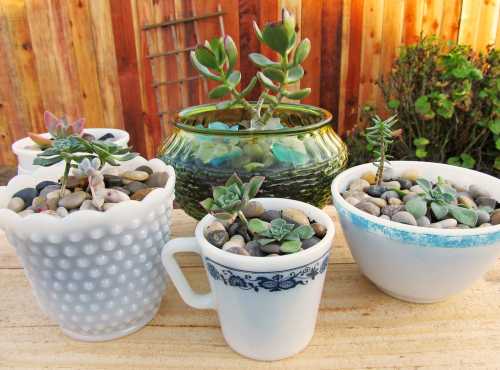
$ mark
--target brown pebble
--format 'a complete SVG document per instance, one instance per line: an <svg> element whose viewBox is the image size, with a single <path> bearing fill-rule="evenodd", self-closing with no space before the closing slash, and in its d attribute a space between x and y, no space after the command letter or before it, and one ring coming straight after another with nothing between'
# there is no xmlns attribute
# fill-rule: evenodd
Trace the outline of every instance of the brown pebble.
<svg viewBox="0 0 500 370"><path fill-rule="evenodd" d="M151 192L156 189L150 188L144 188L146 189L141 189L139 190L130 197L131 200L141 201Z"/></svg>
<svg viewBox="0 0 500 370"><path fill-rule="evenodd" d="M322 224L318 223L314 223L310 226L312 227L314 231L316 236L319 238L323 238L326 234L327 230L325 226Z"/></svg>

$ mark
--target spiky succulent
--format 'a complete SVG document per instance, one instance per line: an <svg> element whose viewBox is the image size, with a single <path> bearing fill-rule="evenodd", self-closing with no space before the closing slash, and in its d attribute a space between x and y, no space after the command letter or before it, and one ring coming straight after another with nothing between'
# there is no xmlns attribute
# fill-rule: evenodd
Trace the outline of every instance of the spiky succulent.
<svg viewBox="0 0 500 370"><path fill-rule="evenodd" d="M421 178L416 180L417 183L423 191L418 198L412 199L405 205L414 211L419 209L423 212L422 216L426 214L427 204L429 202L433 215L439 220L443 219L450 214L459 222L472 227L476 226L478 219L478 213L472 209L466 208L456 204L457 202L457 194L455 189L449 185L445 183L441 177L438 177L438 181L436 185L434 185L428 180Z"/></svg>
<svg viewBox="0 0 500 370"><path fill-rule="evenodd" d="M238 87L241 80L241 72L234 69L238 56L236 46L230 35L223 38L214 38L210 42L206 41L203 46L199 46L190 54L193 65L206 78L219 82L217 86L209 92L209 97L213 99L219 99L231 96L230 100L224 101L217 105L217 109L227 109L237 104L241 104L246 110L250 111L252 116L250 129L267 128L266 124L273 115L274 111L285 97L292 100L301 100L310 94L311 88L305 88L295 91L288 90L287 85L297 82L304 76L304 70L301 64L309 54L311 46L309 39L305 38L297 44L296 18L283 9L281 21L267 24L262 31L254 21L253 25L258 39L277 54L277 60L272 60L264 55L257 53L252 53L248 56L254 64L261 69L250 81L248 85L239 92ZM245 98L256 86L258 80L264 89L254 107Z"/></svg>
<svg viewBox="0 0 500 370"><path fill-rule="evenodd" d="M235 172L227 181L224 186L217 186L213 188L213 198L208 198L201 202L200 203L205 210L213 215L221 221L234 221L238 216L244 224L249 223L243 213L243 209L247 206L248 202L257 194L265 178L262 176L255 176L250 179L248 183L244 183Z"/></svg>
<svg viewBox="0 0 500 370"><path fill-rule="evenodd" d="M50 112L45 110L44 115L44 120L47 130L53 139L58 139L67 137L72 136L82 136L85 122L85 118L78 118L75 122L71 123L64 117L59 118ZM54 144L52 140L41 135L33 133L28 133L29 137L37 144L43 149L48 147Z"/></svg>
<svg viewBox="0 0 500 370"><path fill-rule="evenodd" d="M287 254L299 252L301 249L301 240L310 239L315 233L313 229L310 225L303 225L297 226L293 223L289 223L285 220L281 218L274 219L269 223L253 217L249 222L248 228L251 232L260 236L261 238L257 240L259 244L263 246L272 243L276 243L280 244L280 251Z"/></svg>

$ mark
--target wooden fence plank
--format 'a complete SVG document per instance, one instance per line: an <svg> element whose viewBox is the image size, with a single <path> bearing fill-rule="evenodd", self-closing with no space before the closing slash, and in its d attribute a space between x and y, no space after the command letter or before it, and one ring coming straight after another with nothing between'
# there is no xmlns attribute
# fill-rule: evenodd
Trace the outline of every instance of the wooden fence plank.
<svg viewBox="0 0 500 370"><path fill-rule="evenodd" d="M424 35L439 35L441 30L442 24L443 13L445 4L444 5L445 0L425 0L422 21L422 31Z"/></svg>
<svg viewBox="0 0 500 370"><path fill-rule="evenodd" d="M311 50L309 55L303 64L305 74L300 84L302 88L308 87L312 90L310 95L301 101L307 104L316 105L320 105L321 83L321 75L330 72L331 67L333 73L340 65L339 60L334 60L339 43L340 37L340 33L333 27L335 23L330 14L326 15L330 28L329 32L322 32L323 22L318 20L326 19L322 15L322 13L328 5L328 1L318 0L302 0L301 17L300 21L301 33L301 39L309 38L311 42ZM339 2L330 2L331 7L338 5L341 9L341 1ZM322 55L325 63L329 62L332 64L326 65L322 65ZM332 76L324 76L325 81ZM327 81L334 85L335 81ZM339 90L332 86L332 90ZM330 100L326 97L325 101ZM323 41L323 34L325 38Z"/></svg>
<svg viewBox="0 0 500 370"><path fill-rule="evenodd" d="M343 0L342 7L342 17L341 21L342 25L341 34L341 45L340 66L339 95L338 114L336 120L334 116L334 121L337 121L337 131L344 131L344 123L346 112L346 100L347 94L346 89L349 66L349 62L348 58L349 54L350 31L351 17L351 6L352 0ZM321 21L325 22L324 19Z"/></svg>
<svg viewBox="0 0 500 370"><path fill-rule="evenodd" d="M488 45L492 45L495 43L496 35L498 28L499 18L500 4L500 0L483 0L479 3L481 9L480 11L478 29L476 33L476 49L484 51Z"/></svg>
<svg viewBox="0 0 500 370"><path fill-rule="evenodd" d="M446 40L450 40L457 41L460 21L461 9L462 0L446 0L446 7L443 13L441 24L440 35L442 39Z"/></svg>
<svg viewBox="0 0 500 370"><path fill-rule="evenodd" d="M403 39L405 44L411 44L416 42L420 36L422 28L423 8L424 4L423 0L405 0L404 18Z"/></svg>
<svg viewBox="0 0 500 370"><path fill-rule="evenodd" d="M477 34L479 25L480 13L481 8L477 0L463 0L462 5L460 25L459 31L458 42L462 44L466 44L470 45L474 48L476 45Z"/></svg>

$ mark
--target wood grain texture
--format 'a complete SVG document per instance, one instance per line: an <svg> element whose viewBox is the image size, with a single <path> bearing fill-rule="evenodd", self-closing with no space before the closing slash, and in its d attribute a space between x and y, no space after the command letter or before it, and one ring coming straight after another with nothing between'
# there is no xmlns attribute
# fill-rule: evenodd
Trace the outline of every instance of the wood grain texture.
<svg viewBox="0 0 500 370"><path fill-rule="evenodd" d="M87 369L112 370L184 368L191 369L389 369L399 368L418 369L456 369L495 368L500 361L500 313L498 299L500 284L500 259L493 269L466 291L442 303L425 305L411 304L394 299L382 293L362 275L354 263L341 235L336 237L327 275L315 334L309 346L301 353L289 359L270 363L256 362L243 358L231 351L222 337L216 313L211 310L196 310L186 306L170 283L158 314L145 328L127 337L109 342L92 344L76 342L63 335L56 325L40 311L30 290L29 284L12 249L0 232L0 288L3 294L0 310L0 347L0 369ZM184 254L179 260L190 283L196 291L208 292L208 281L198 256ZM173 237L192 235L196 221L175 209L174 214ZM334 207L327 207L327 212L335 217Z"/></svg>

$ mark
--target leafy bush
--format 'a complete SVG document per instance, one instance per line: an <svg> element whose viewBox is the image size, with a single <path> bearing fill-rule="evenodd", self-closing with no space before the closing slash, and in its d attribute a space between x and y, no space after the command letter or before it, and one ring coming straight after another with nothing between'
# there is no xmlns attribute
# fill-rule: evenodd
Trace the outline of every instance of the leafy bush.
<svg viewBox="0 0 500 370"><path fill-rule="evenodd" d="M435 37L420 38L418 44L403 46L389 76L385 79L381 78L378 83L382 91L387 108L391 112L398 115L399 121L397 127L403 130L402 138L394 143L391 152L395 159L420 160L445 163L475 169L498 176L500 175L500 51L490 48L484 53L476 53L468 46L441 41ZM364 131L357 131L348 136L347 141L351 149L352 165L360 163L357 157L364 161L366 156L362 151L367 151ZM373 108L367 107L364 112L369 116L373 115Z"/></svg>

